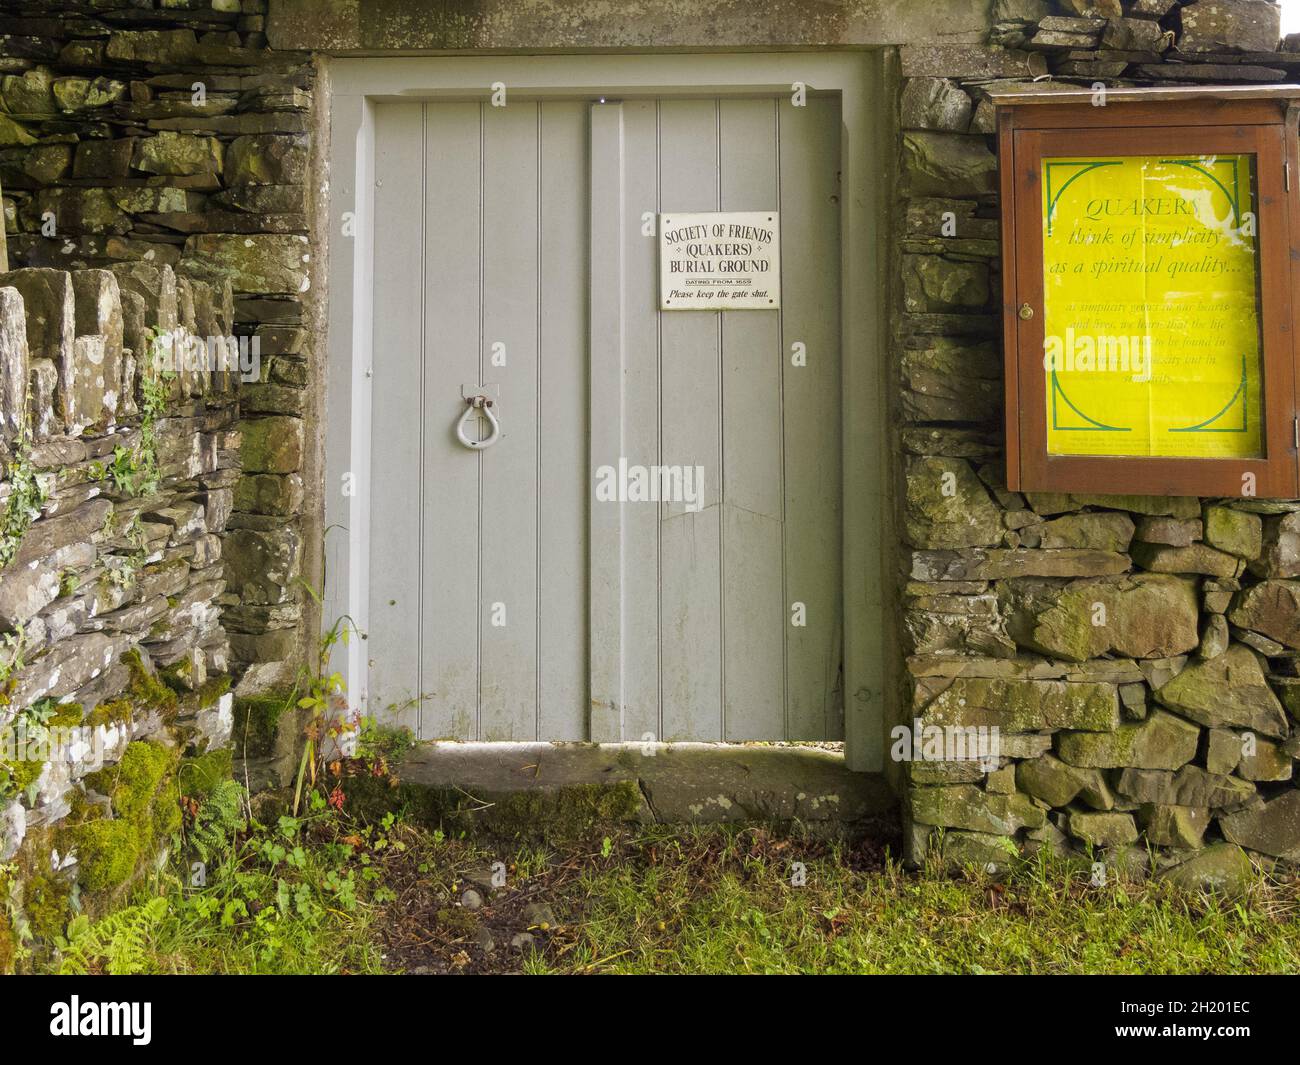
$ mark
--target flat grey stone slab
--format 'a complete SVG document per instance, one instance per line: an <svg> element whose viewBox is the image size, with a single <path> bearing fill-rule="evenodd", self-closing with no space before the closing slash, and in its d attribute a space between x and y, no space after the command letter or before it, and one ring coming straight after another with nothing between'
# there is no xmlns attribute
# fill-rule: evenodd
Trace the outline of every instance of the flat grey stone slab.
<svg viewBox="0 0 1300 1065"><path fill-rule="evenodd" d="M896 802L882 775L849 772L838 752L815 747L690 743L649 746L640 744L454 743L440 742L418 746L396 770L405 783L434 788L455 788L483 798L523 792L552 792L579 785L614 785L626 781L636 781L644 800L643 819L663 823L715 823L761 821L799 821L809 823L850 823L888 812Z"/></svg>

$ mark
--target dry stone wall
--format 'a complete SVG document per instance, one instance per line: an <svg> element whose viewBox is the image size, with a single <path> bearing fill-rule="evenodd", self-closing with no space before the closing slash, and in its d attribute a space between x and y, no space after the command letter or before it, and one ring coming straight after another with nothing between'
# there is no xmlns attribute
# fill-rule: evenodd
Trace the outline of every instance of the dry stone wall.
<svg viewBox="0 0 1300 1065"><path fill-rule="evenodd" d="M1263 0L1068 0L996 0L988 47L915 47L902 49L898 350L902 424L898 439L905 476L900 519L905 542L902 628L907 654L904 745L908 856L997 865L1044 846L1091 854L1105 867L1147 869L1150 844L1160 873L1196 883L1229 884L1257 861L1300 858L1300 793L1294 775L1300 736L1300 502L1017 493L1004 488L998 212L991 89L1280 82L1300 79L1300 40L1279 41L1279 8ZM982 728L1001 731L997 758L956 758L938 739L924 758L924 737Z"/></svg>
<svg viewBox="0 0 1300 1065"><path fill-rule="evenodd" d="M182 799L230 772L231 674L242 674L254 686L292 675L297 628L306 370L302 306L311 264L306 224L308 119L313 72L306 56L270 53L264 42L264 0L0 0L0 490L0 895L0 972L11 963L7 948L50 942L77 901L90 910L150 863L179 827Z"/></svg>
<svg viewBox="0 0 1300 1065"><path fill-rule="evenodd" d="M81 877L85 889L109 888L95 859L84 860L82 831L97 775L126 756L128 746L148 739L169 751L206 755L228 746L232 717L229 644L216 605L226 586L220 536L230 515L238 469L237 411L234 374L159 371L161 340L184 347L185 338L229 332L230 292L141 261L68 271L36 267L0 272L0 375L5 403L0 442L5 478L0 484L0 863L18 856L31 832L40 829L36 868L52 861L64 887ZM114 860L124 878L134 870L133 841Z"/></svg>
<svg viewBox="0 0 1300 1065"><path fill-rule="evenodd" d="M313 268L308 223L311 102L315 71L307 54L270 51L265 38L266 0L0 0L0 178L10 257L15 265L56 269L146 267L174 271L182 304L205 282L217 299L234 294L227 330L245 339L238 392L244 476L232 480L223 543L226 589L219 597L234 662L249 692L292 680L301 649L304 473L308 449L302 420L310 399L303 305Z"/></svg>

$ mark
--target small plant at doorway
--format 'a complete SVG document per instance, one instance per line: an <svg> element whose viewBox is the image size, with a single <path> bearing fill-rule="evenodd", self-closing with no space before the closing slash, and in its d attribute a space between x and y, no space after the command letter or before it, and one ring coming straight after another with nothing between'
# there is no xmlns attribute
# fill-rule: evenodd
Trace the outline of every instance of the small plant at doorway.
<svg viewBox="0 0 1300 1065"><path fill-rule="evenodd" d="M316 785L319 773L328 761L341 763L342 759L355 757L360 718L348 705L345 683L341 673L330 669L331 656L336 646L347 646L355 629L351 617L341 617L322 635L317 648L316 661L301 671L295 691L297 709L306 712L303 747L295 779L292 812L296 816L300 811L305 789ZM347 795L339 784L330 793L329 803L341 810ZM317 602L321 601L318 593L304 582L304 586Z"/></svg>

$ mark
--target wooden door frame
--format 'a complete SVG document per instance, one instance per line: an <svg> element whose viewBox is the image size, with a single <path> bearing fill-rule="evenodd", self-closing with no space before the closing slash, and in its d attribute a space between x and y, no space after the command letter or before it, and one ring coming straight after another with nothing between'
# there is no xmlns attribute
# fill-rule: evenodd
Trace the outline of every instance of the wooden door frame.
<svg viewBox="0 0 1300 1065"><path fill-rule="evenodd" d="M879 772L883 767L886 727L895 698L890 665L896 614L892 600L892 531L888 419L890 382L886 366L887 309L883 279L888 247L887 194L893 158L882 52L629 54L331 59L330 64L328 320L325 445L326 582L322 615L325 627L345 616L364 634L368 629L369 477L355 476L353 495L335 489L348 473L369 470L371 429L374 132L376 104L388 101L462 101L489 97L493 83L506 82L508 92L528 99L675 96L765 96L790 94L799 82L811 92L836 92L841 98L841 402L845 751L850 769ZM365 641L356 638L337 650L333 666L343 674L353 703L369 714ZM345 215L352 235L343 236Z"/></svg>

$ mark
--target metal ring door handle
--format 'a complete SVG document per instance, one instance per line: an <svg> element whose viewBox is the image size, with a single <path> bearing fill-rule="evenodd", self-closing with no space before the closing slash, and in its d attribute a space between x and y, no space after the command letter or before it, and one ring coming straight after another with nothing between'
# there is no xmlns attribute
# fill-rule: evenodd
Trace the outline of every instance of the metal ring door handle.
<svg viewBox="0 0 1300 1065"><path fill-rule="evenodd" d="M500 423L492 408L492 400L482 395L466 398L466 409L457 423L456 432L459 441L466 447L473 450L482 450L496 443L501 436ZM473 417L477 409L487 416L491 429L489 434L484 440L473 440L467 434L468 423Z"/></svg>

